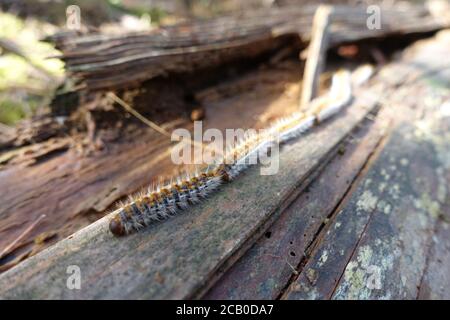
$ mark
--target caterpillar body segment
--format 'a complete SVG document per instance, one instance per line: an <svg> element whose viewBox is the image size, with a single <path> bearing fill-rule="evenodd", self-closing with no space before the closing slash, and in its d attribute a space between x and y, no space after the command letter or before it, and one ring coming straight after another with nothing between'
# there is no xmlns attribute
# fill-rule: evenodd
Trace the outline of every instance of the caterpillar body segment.
<svg viewBox="0 0 450 320"><path fill-rule="evenodd" d="M173 216L204 199L213 191L219 187L222 182L222 174L216 174L213 172L205 172L194 176L145 194L136 196L128 204L121 206L111 221L109 226L112 233L118 236L125 235L139 230L156 222L168 219Z"/></svg>

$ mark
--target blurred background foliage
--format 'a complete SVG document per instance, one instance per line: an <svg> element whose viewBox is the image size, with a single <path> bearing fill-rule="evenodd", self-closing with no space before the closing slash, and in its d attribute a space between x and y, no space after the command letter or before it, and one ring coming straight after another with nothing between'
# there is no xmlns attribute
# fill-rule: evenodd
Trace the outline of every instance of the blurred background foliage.
<svg viewBox="0 0 450 320"><path fill-rule="evenodd" d="M47 103L56 85L63 77L63 63L57 59L49 59L48 57L58 54L51 44L39 41L43 36L56 32L57 27L33 18L22 19L12 13L0 12L0 122L10 126L22 118L35 113L43 105Z"/></svg>

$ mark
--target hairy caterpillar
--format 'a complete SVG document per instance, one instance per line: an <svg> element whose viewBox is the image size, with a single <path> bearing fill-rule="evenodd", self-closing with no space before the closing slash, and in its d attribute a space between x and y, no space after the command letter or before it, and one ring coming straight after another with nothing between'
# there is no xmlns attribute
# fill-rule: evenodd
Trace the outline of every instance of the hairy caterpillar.
<svg viewBox="0 0 450 320"><path fill-rule="evenodd" d="M308 111L295 113L289 117L279 120L271 126L262 134L249 134L236 145L230 149L216 161L216 165L207 168L200 172L180 177L175 181L132 197L129 203L121 206L110 221L109 228L114 235L121 236L137 231L155 222L163 220L175 215L205 198L217 189L221 184L232 180L248 167L250 158L258 156L259 152L271 144L276 142L283 143L295 138L337 113L351 102L352 96L352 91L350 75L349 71L339 71L333 76L331 88L328 94L313 101Z"/></svg>

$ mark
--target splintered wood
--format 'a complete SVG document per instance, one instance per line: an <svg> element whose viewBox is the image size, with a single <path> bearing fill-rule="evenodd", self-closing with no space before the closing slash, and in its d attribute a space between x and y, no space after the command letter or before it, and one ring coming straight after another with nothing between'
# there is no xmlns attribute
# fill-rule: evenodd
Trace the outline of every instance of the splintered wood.
<svg viewBox="0 0 450 320"><path fill-rule="evenodd" d="M273 176L260 176L256 167L199 206L167 223L156 225L140 233L117 239L108 230L108 217L102 219L22 263L0 276L0 297L6 298L199 298L210 290L206 297L299 298L391 298L448 297L440 287L450 281L448 274L434 273L441 255L445 257L450 253L439 243L449 239L443 227L448 218L448 173L450 169L448 114L440 105L449 105L448 70L441 67L448 63L448 38L440 34L435 38L417 45L407 51L404 58L382 68L369 87L356 91L354 104L343 115L280 151L280 173ZM363 122L377 126L383 124L364 119L376 107L367 97L384 95L380 116L394 120L388 132L380 132L376 126L366 138L364 131L353 132ZM83 275L82 290L68 290L66 284L68 265L79 265ZM336 168L335 175L343 175L345 180L331 180L332 187L322 194L320 185L332 172L325 170L315 180L317 169L338 157L338 163L324 168ZM345 170L339 169L340 157L348 152L340 145L351 133L353 144L366 143L365 147L349 145L348 150L365 150L357 154L349 155L352 165ZM285 237L285 250L267 242ZM417 108L417 100L410 90L420 93L425 102ZM427 58L431 54L441 57L431 61ZM269 259L272 267L264 267ZM389 109L389 100L396 109ZM318 208L313 203L323 203ZM244 281L243 275L251 277ZM310 215L306 213L316 207Z"/></svg>
<svg viewBox="0 0 450 320"><path fill-rule="evenodd" d="M317 94L318 79L324 68L324 61L326 58L326 52L328 48L328 44L330 19L332 19L333 8L325 5L320 5L317 10L314 17L312 29L311 40L308 48L308 52L305 66L303 78L300 106L301 109L305 109L310 102Z"/></svg>

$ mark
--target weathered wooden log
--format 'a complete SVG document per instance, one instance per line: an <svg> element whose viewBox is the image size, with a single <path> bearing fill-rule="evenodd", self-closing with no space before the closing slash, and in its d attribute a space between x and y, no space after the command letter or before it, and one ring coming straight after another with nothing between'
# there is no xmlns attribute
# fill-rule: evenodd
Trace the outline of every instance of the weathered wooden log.
<svg viewBox="0 0 450 320"><path fill-rule="evenodd" d="M144 232L122 239L113 238L107 231L107 218L102 219L26 261L0 276L0 298L50 298L113 297L160 298L199 297L240 257L281 213L303 188L317 168L339 149L339 143L364 117L368 110L355 108L362 101L362 107L372 107L365 103L365 94L344 115L331 121L327 125L284 149L281 155L282 174L275 177L260 177L256 169L250 171L204 204L167 223L154 226ZM74 147L71 152L55 155L26 168L15 167L0 172L1 203L8 204L1 208L0 215L3 220L0 241L2 249L12 237L45 212L50 219L45 222L47 230L67 226L67 220L82 226L99 217L93 211L102 211L117 199L148 183L156 175L169 174L171 169L167 155L168 142L144 130L130 126L119 143L105 146L104 150L89 157L76 155ZM286 73L294 67L288 64L283 67L259 71L266 75L256 80L257 85L241 96L217 101L207 106L207 111L217 115L209 117L208 127L221 128L263 126L271 117L275 118L296 109L299 70ZM440 74L448 53L438 55L443 59L427 59L432 52L434 57L437 50L431 50L411 63L412 69L402 69L394 75L400 79L408 78L417 67L425 74ZM78 265L81 269L83 291L69 290L66 285L68 265ZM35 252L26 246L38 238L35 232L10 255L1 259L3 264ZM439 264L435 260L425 277L430 288L436 288L445 276L430 277ZM428 270L422 260L409 274L416 283L421 270ZM343 277L339 297L354 297ZM384 83L388 89L398 88L401 82L388 82L396 77L388 77ZM321 260L323 251L315 250L311 265ZM429 238L420 238L420 253L424 254L423 246L429 245ZM171 125L190 127L186 120L179 120ZM372 234L379 232L378 226L366 224ZM335 288L329 286L323 290L330 297ZM298 290L294 282L285 297ZM417 161L427 167L427 155ZM358 255L347 254L348 258L358 262ZM408 103L417 102L417 98L411 94ZM342 260L339 269L343 272L346 261ZM401 279L396 272L391 281ZM20 215L20 219L11 218L13 214ZM408 297L417 293L410 289ZM430 226L436 219L425 222ZM230 196L239 201L230 202ZM442 252L442 248L436 246L435 250ZM416 150L414 146L408 145L410 150ZM404 252L410 252L411 245ZM443 146L436 142L435 147ZM438 259L435 253L431 258ZM300 283L304 277L297 278ZM357 244L358 252L362 250Z"/></svg>
<svg viewBox="0 0 450 320"><path fill-rule="evenodd" d="M292 277L300 271L299 267L307 258L311 245L327 222L328 218L333 212L344 196L351 189L367 162L380 145L381 140L386 136L388 123L386 116L376 115L375 122L366 119L361 128L357 128L351 135L352 139L341 145L336 156L327 163L319 174L311 179L311 183L303 193L284 211L280 217L250 249L245 255L234 264L202 298L207 299L278 299Z"/></svg>
<svg viewBox="0 0 450 320"><path fill-rule="evenodd" d="M229 269L204 297L208 299L330 299L381 299L449 298L450 277L447 271L449 252L449 200L450 145L448 114L437 111L449 101L447 59L450 34L442 33L435 39L415 45L400 61L385 67L372 81L374 90L378 90L382 107L368 133L360 132L353 134L353 143L341 152L308 187L308 192L302 193L245 255ZM378 131L381 127L390 128L382 133Z"/></svg>
<svg viewBox="0 0 450 320"><path fill-rule="evenodd" d="M170 158L171 141L138 122L121 116L114 125L96 129L93 142L84 133L68 132L45 141L39 140L30 145L4 152L0 156L0 203L5 204L0 207L0 248L4 249L43 213L48 217L41 223L8 255L0 260L0 270L5 270L24 258L73 233L105 215L105 210L114 209L115 202L162 178L171 177L183 169L173 164ZM223 131L227 128L260 128L268 126L274 119L288 115L296 110L299 92L298 76L301 72L301 66L295 61L287 61L272 68L257 70L237 79L209 87L207 95L196 97L207 113L203 123L204 130L213 127ZM180 127L191 129L192 124L187 115L183 115L183 90L169 82L153 86L135 100L136 104L154 106L155 112L148 116L168 130ZM112 109L99 115L105 121L115 113ZM23 131L27 137L38 130L31 127ZM38 241L44 235L54 235L43 243Z"/></svg>
<svg viewBox="0 0 450 320"><path fill-rule="evenodd" d="M374 101L365 97L357 100L344 113L281 151L279 173L271 176L261 176L256 166L231 184L224 186L221 192L212 196L202 205L196 207L166 223L158 224L142 232L122 238L115 238L108 230L108 216L69 237L0 276L0 296L6 298L185 298L196 297L205 291L214 281L217 268L225 268L238 258L297 195L303 182L336 148L348 134L375 106ZM83 275L83 290L69 290L66 285L68 265L78 265Z"/></svg>
<svg viewBox="0 0 450 320"><path fill-rule="evenodd" d="M302 91L299 107L304 109L317 94L319 82L319 77L322 73L324 69L324 62L326 59L326 54L328 47L328 43L330 35L328 30L333 9L329 6L324 5L318 7L314 16L311 35L312 38L308 47L308 51L303 78Z"/></svg>

